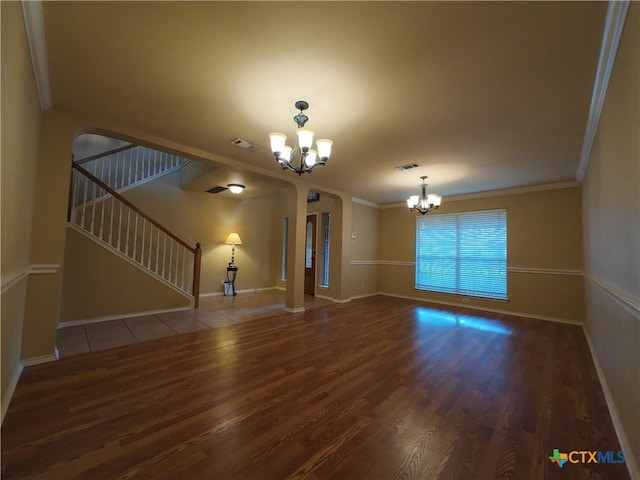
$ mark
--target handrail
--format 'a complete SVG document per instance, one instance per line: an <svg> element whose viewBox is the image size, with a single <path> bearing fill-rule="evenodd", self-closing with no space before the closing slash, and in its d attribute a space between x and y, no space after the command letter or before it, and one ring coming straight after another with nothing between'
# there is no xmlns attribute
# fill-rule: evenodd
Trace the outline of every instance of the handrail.
<svg viewBox="0 0 640 480"><path fill-rule="evenodd" d="M108 193L126 205L135 212L177 242L194 254L196 253L197 248L192 247L187 243L168 230L168 229L150 217L139 209L133 204L106 184L76 163L72 163L72 168L77 170L83 175L99 186Z"/></svg>
<svg viewBox="0 0 640 480"><path fill-rule="evenodd" d="M116 154L139 146L135 144L130 144L125 146L114 149L101 153L97 154L81 159L72 161L74 162L72 163L80 165L112 154Z"/></svg>

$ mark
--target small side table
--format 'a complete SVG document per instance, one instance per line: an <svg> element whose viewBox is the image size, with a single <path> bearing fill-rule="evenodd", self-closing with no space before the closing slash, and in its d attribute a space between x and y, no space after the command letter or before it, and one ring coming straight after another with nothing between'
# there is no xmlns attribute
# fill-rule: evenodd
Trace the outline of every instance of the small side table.
<svg viewBox="0 0 640 480"><path fill-rule="evenodd" d="M226 296L229 289L234 297L236 295L235 286L235 282L237 274L238 267L234 265L228 265L226 273L227 279L224 286L224 295Z"/></svg>

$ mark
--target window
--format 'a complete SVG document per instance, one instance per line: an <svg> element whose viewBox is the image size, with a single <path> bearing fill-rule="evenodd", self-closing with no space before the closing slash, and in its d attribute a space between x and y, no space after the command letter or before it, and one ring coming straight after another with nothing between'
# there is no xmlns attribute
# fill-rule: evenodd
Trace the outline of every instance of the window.
<svg viewBox="0 0 640 480"><path fill-rule="evenodd" d="M288 218L285 216L283 224L283 238L282 251L281 274L281 280L287 280L287 256L288 234Z"/></svg>
<svg viewBox="0 0 640 480"><path fill-rule="evenodd" d="M416 238L416 289L497 299L507 299L506 269L507 245L506 209L454 214L445 214L425 216L417 218Z"/></svg>
<svg viewBox="0 0 640 480"><path fill-rule="evenodd" d="M329 257L330 252L329 248L330 240L330 213L322 213L322 252L321 275L321 280L320 285L328 288L329 282Z"/></svg>
<svg viewBox="0 0 640 480"><path fill-rule="evenodd" d="M314 253L313 249L314 243L314 223L311 221L307 221L306 225L305 246L305 268L309 269L314 267Z"/></svg>

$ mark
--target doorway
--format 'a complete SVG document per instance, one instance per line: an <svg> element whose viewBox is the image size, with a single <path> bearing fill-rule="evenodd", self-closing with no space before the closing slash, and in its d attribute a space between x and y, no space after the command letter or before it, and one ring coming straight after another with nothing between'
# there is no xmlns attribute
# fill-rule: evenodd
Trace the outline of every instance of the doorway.
<svg viewBox="0 0 640 480"><path fill-rule="evenodd" d="M305 245L305 271L304 292L305 294L315 296L316 270L316 234L317 214L313 214L307 215Z"/></svg>

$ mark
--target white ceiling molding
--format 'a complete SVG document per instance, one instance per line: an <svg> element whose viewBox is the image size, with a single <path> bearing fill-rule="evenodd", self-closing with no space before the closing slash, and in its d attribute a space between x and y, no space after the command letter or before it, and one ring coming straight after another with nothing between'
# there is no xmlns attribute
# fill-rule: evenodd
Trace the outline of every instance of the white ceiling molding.
<svg viewBox="0 0 640 480"><path fill-rule="evenodd" d="M46 42L42 9L42 2L39 0L22 0L22 6L24 19L35 79L38 92L41 110L45 110L52 106L52 98L49 78Z"/></svg>
<svg viewBox="0 0 640 480"><path fill-rule="evenodd" d="M442 198L448 201L468 200L473 199L491 197L506 195L520 194L568 188L580 187L580 184L576 181L566 181L564 182L559 182L544 184L510 188L489 191L466 194L454 195L447 196Z"/></svg>
<svg viewBox="0 0 640 480"><path fill-rule="evenodd" d="M577 172L577 181L582 182L588 166L590 156L607 90L624 24L628 10L629 2L625 0L617 1L609 1L600 54L586 129L580 160Z"/></svg>
<svg viewBox="0 0 640 480"><path fill-rule="evenodd" d="M443 196L443 202L466 200L471 200L481 198L493 197L507 195L521 194L528 193L568 188L573 188L581 186L577 181L567 181L565 182L559 182L537 185L510 188L465 194L451 195ZM406 202L399 202L380 206L381 209L404 207L406 208Z"/></svg>
<svg viewBox="0 0 640 480"><path fill-rule="evenodd" d="M375 208L379 208L381 206L376 203L366 200L356 197L352 197L352 202L358 204Z"/></svg>

